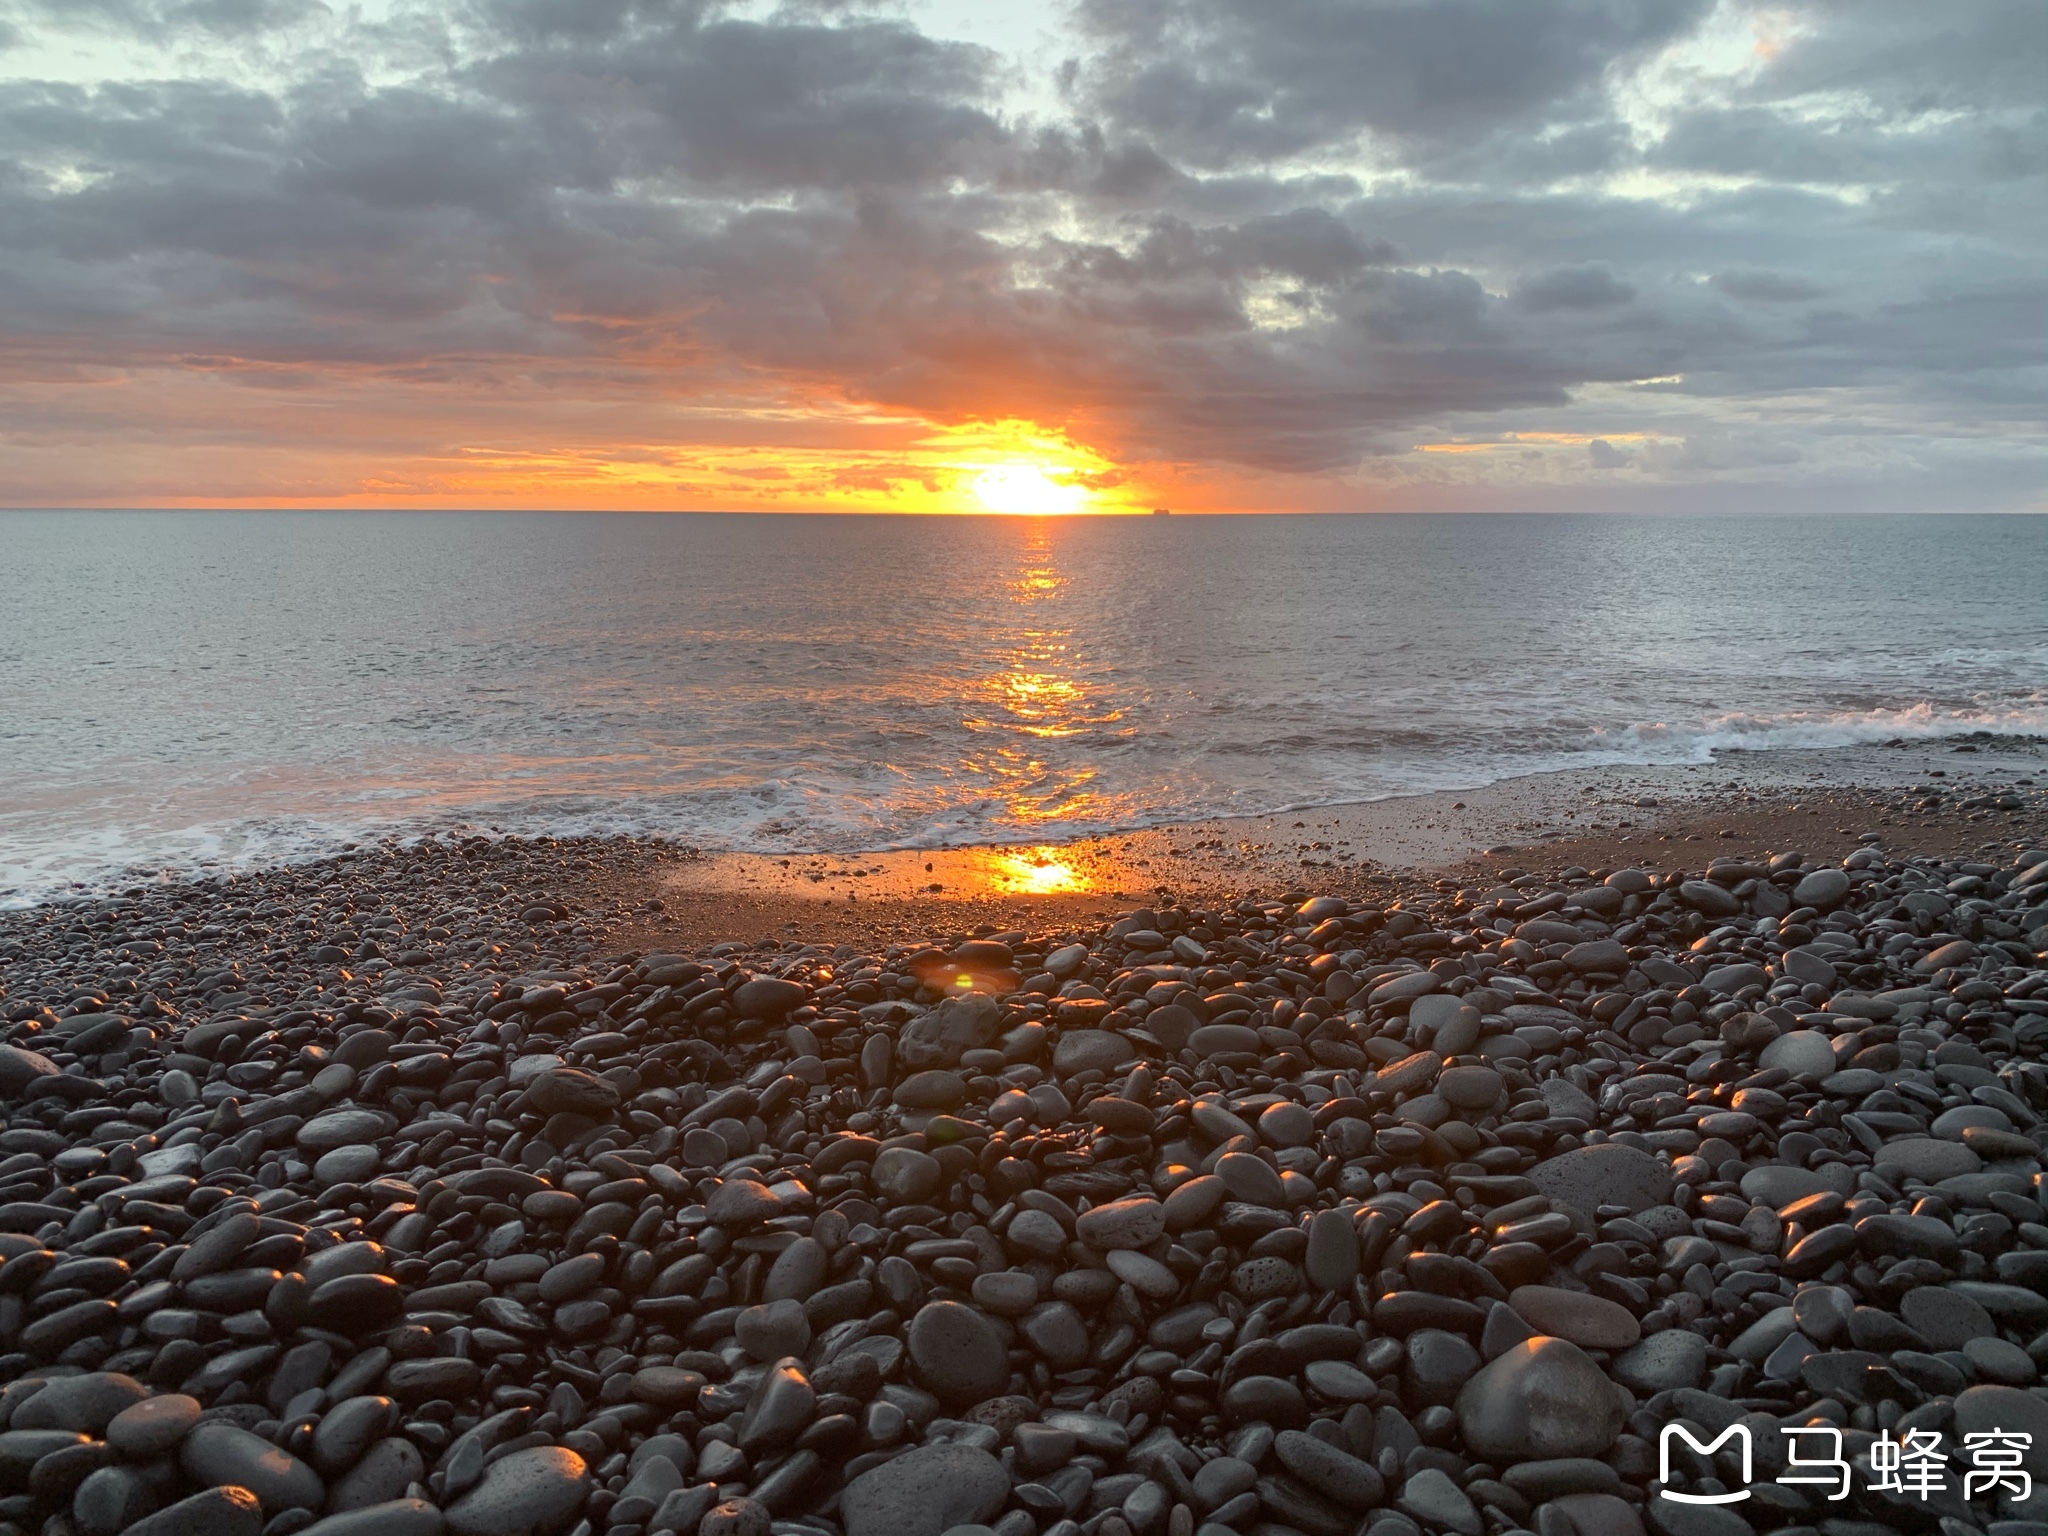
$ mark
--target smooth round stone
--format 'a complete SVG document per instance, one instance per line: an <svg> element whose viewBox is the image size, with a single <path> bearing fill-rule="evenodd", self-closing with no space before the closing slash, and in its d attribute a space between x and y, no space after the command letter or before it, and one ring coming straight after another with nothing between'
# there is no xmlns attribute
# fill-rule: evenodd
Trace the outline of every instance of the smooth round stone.
<svg viewBox="0 0 2048 1536"><path fill-rule="evenodd" d="M388 1276L377 1274L345 1275L324 1283L312 1292L309 1303L312 1316L328 1329L353 1336L388 1326L404 1313L404 1294L397 1282Z"/></svg>
<svg viewBox="0 0 2048 1536"><path fill-rule="evenodd" d="M512 1453L487 1466L481 1481L446 1509L446 1522L454 1536L552 1536L571 1520L589 1492L590 1479L584 1458L560 1446L542 1446Z"/></svg>
<svg viewBox="0 0 2048 1536"><path fill-rule="evenodd" d="M808 1002L809 992L801 984L781 978L769 977L756 977L742 984L733 994L733 1006L743 1018L762 1020L779 1018Z"/></svg>
<svg viewBox="0 0 2048 1536"><path fill-rule="evenodd" d="M757 1179L731 1177L720 1180L706 1202L706 1213L713 1224L730 1227L747 1227L782 1214L781 1200Z"/></svg>
<svg viewBox="0 0 2048 1536"><path fill-rule="evenodd" d="M1379 1389L1375 1381L1353 1364L1339 1360L1319 1360L1308 1363L1303 1369L1303 1379L1318 1396L1328 1401L1342 1403L1370 1403L1378 1397Z"/></svg>
<svg viewBox="0 0 2048 1536"><path fill-rule="evenodd" d="M1660 1391L1699 1387L1705 1376L1707 1344L1703 1337L1685 1328L1669 1328L1646 1337L1616 1360L1613 1367L1614 1378L1638 1394L1652 1395Z"/></svg>
<svg viewBox="0 0 2048 1536"><path fill-rule="evenodd" d="M1449 1405L1454 1401L1459 1389L1480 1367L1482 1358L1463 1335L1439 1329L1423 1328L1410 1333L1405 1341L1407 1389L1413 1401L1426 1405Z"/></svg>
<svg viewBox="0 0 2048 1536"><path fill-rule="evenodd" d="M1053 1065L1057 1076L1068 1077L1090 1070L1114 1072L1136 1060L1137 1048L1114 1030L1084 1029L1065 1030L1054 1045Z"/></svg>
<svg viewBox="0 0 2048 1536"><path fill-rule="evenodd" d="M697 1536L771 1536L773 1523L772 1514L767 1506L751 1498L741 1497L721 1501L705 1513L697 1528Z"/></svg>
<svg viewBox="0 0 2048 1536"><path fill-rule="evenodd" d="M1280 1428L1297 1428L1307 1424L1309 1409L1298 1387L1289 1379L1267 1375L1248 1375L1232 1383L1223 1393L1221 1405L1225 1421L1234 1424L1261 1422Z"/></svg>
<svg viewBox="0 0 2048 1536"><path fill-rule="evenodd" d="M1119 1279L1129 1284L1141 1295L1157 1300L1167 1299L1177 1294L1180 1288L1179 1278L1165 1265L1143 1253L1121 1249L1112 1249L1105 1257L1108 1268Z"/></svg>
<svg viewBox="0 0 2048 1536"><path fill-rule="evenodd" d="M1101 1205L1081 1214L1077 1221L1077 1233L1081 1241L1099 1250L1140 1249L1151 1246L1166 1230L1166 1208L1157 1200L1141 1197L1120 1200Z"/></svg>
<svg viewBox="0 0 2048 1536"><path fill-rule="evenodd" d="M1346 1290L1359 1275L1361 1259L1358 1239L1349 1217L1342 1211L1322 1210L1311 1219L1308 1230L1308 1245L1303 1264L1309 1282L1320 1290Z"/></svg>
<svg viewBox="0 0 2048 1536"><path fill-rule="evenodd" d="M1024 1315L1042 1299L1038 1279L1027 1270L1011 1269L976 1275L971 1285L971 1295L976 1305L985 1311L1001 1316L1014 1317Z"/></svg>
<svg viewBox="0 0 2048 1536"><path fill-rule="evenodd" d="M685 1407L694 1402L706 1379L697 1372L671 1366L643 1367L633 1374L632 1395L636 1400L670 1411Z"/></svg>
<svg viewBox="0 0 2048 1536"><path fill-rule="evenodd" d="M1271 1209L1286 1209L1285 1189L1278 1172L1261 1158L1249 1153L1228 1153L1219 1160L1215 1169L1231 1198Z"/></svg>
<svg viewBox="0 0 2048 1536"><path fill-rule="evenodd" d="M1385 1493L1385 1481L1373 1466L1303 1431L1283 1430L1276 1437L1274 1451L1283 1466L1302 1482L1344 1508L1360 1512L1380 1505Z"/></svg>
<svg viewBox="0 0 2048 1536"><path fill-rule="evenodd" d="M1558 1337L1538 1337L1518 1344L1485 1366L1465 1384L1456 1401L1456 1413L1467 1447L1498 1465L1521 1460L1601 1456L1611 1447L1623 1424L1621 1405L1605 1374L1580 1348Z"/></svg>
<svg viewBox="0 0 2048 1536"><path fill-rule="evenodd" d="M358 1394L331 1406L315 1428L310 1449L311 1465L325 1476L337 1476L358 1463L373 1442L387 1433L396 1417L396 1406L388 1397Z"/></svg>
<svg viewBox="0 0 2048 1536"><path fill-rule="evenodd" d="M812 1330L801 1303L792 1298L743 1309L735 1320L734 1331L741 1346L755 1361L765 1363L789 1356L801 1356L810 1345Z"/></svg>
<svg viewBox="0 0 2048 1536"><path fill-rule="evenodd" d="M120 1373L93 1373L53 1380L15 1410L8 1427L12 1429L63 1429L83 1432L99 1437L119 1414L145 1401L146 1389L132 1378Z"/></svg>
<svg viewBox="0 0 2048 1536"><path fill-rule="evenodd" d="M1923 1285L1907 1292L1901 1301L1899 1309L1902 1320L1922 1336L1935 1351L1963 1348L1970 1340L1997 1337L1998 1327L1983 1306L1968 1297L1940 1287Z"/></svg>
<svg viewBox="0 0 2048 1536"><path fill-rule="evenodd" d="M1839 980L1839 971L1823 950L1816 946L1801 946L1786 950L1779 962L1784 975L1804 985L1835 986Z"/></svg>
<svg viewBox="0 0 2048 1536"><path fill-rule="evenodd" d="M180 1393L168 1393L143 1400L117 1414L107 1426L105 1438L108 1444L125 1456L140 1461L162 1456L176 1447L199 1420L202 1408L197 1399Z"/></svg>
<svg viewBox="0 0 2048 1536"><path fill-rule="evenodd" d="M1617 941L1610 939L1599 939L1573 945L1563 958L1568 968L1579 974L1608 973L1619 976L1628 970L1630 963L1627 949Z"/></svg>
<svg viewBox="0 0 2048 1536"><path fill-rule="evenodd" d="M1872 1160L1880 1177L1914 1177L1933 1183L1948 1178L1981 1171L1982 1161L1968 1146L1930 1137L1909 1137L1886 1142Z"/></svg>
<svg viewBox="0 0 2048 1536"><path fill-rule="evenodd" d="M1609 1352L1627 1349L1641 1340L1641 1327L1634 1315L1617 1303L1594 1295L1541 1285L1517 1287L1510 1295L1509 1305L1537 1333L1561 1338L1580 1346Z"/></svg>
<svg viewBox="0 0 2048 1536"><path fill-rule="evenodd" d="M1044 1211L1027 1209L1018 1213L1011 1222L1006 1234L1006 1241L1014 1248L1038 1258L1053 1259L1063 1251L1067 1240L1065 1229L1055 1217Z"/></svg>
<svg viewBox="0 0 2048 1536"><path fill-rule="evenodd" d="M911 1147L885 1148L875 1159L871 1176L877 1192L887 1201L898 1204L920 1204L929 1199L938 1189L943 1178L942 1166L928 1154Z"/></svg>
<svg viewBox="0 0 2048 1536"><path fill-rule="evenodd" d="M10 1045L0 1045L0 1098L19 1099L31 1084L41 1078L61 1075L58 1066L45 1055Z"/></svg>
<svg viewBox="0 0 2048 1536"><path fill-rule="evenodd" d="M1836 1060L1830 1037L1816 1030L1792 1030L1780 1035L1764 1047L1758 1058L1760 1068L1767 1070L1781 1068L1798 1077L1824 1078L1832 1075L1836 1067Z"/></svg>
<svg viewBox="0 0 2048 1536"><path fill-rule="evenodd" d="M306 1528L306 1532L324 1536L440 1536L446 1526L441 1510L425 1499L399 1498L369 1506L331 1515Z"/></svg>
<svg viewBox="0 0 2048 1536"><path fill-rule="evenodd" d="M926 1304L913 1318L904 1335L908 1354L922 1384L947 1407L964 1408L1005 1393L1011 1376L1007 1348L1002 1332L983 1315L960 1303L943 1301Z"/></svg>
<svg viewBox="0 0 2048 1536"><path fill-rule="evenodd" d="M1468 1110L1488 1110L1498 1101L1505 1085L1504 1077L1494 1068L1482 1066L1450 1067L1438 1076L1435 1092L1457 1108Z"/></svg>
<svg viewBox="0 0 2048 1536"><path fill-rule="evenodd" d="M589 1293L601 1282L605 1271L605 1260L600 1254L584 1253L565 1259L549 1267L541 1276L538 1283L539 1299L551 1305L572 1301Z"/></svg>
<svg viewBox="0 0 2048 1536"><path fill-rule="evenodd" d="M1849 893L1851 885L1848 875L1839 868L1822 868L1805 875L1794 887L1791 894L1795 905L1813 907L1819 910L1827 910L1839 904Z"/></svg>
<svg viewBox="0 0 2048 1536"><path fill-rule="evenodd" d="M355 1143L322 1154L313 1166L314 1180L324 1189L340 1184L362 1184L375 1177L382 1161L375 1146Z"/></svg>
<svg viewBox="0 0 2048 1536"><path fill-rule="evenodd" d="M154 1511L158 1501L137 1471L126 1466L107 1466L90 1473L74 1492L71 1504L72 1521L82 1536L114 1536Z"/></svg>
<svg viewBox="0 0 2048 1536"><path fill-rule="evenodd" d="M1744 1198L1780 1210L1798 1200L1834 1189L1833 1183L1817 1170L1789 1168L1773 1165L1748 1171L1741 1180L1740 1188Z"/></svg>
<svg viewBox="0 0 2048 1536"><path fill-rule="evenodd" d="M1055 1300L1036 1307L1021 1320L1018 1331L1027 1343L1057 1372L1074 1369L1086 1362L1089 1344L1087 1329L1077 1310L1067 1301Z"/></svg>
<svg viewBox="0 0 2048 1536"><path fill-rule="evenodd" d="M901 1108L940 1112L955 1110L965 1102L966 1090L965 1080L959 1072L946 1069L932 1069L914 1073L896 1087L892 1101Z"/></svg>
<svg viewBox="0 0 2048 1536"><path fill-rule="evenodd" d="M255 1494L244 1486L212 1487L166 1507L128 1527L126 1536L260 1536L264 1523L263 1507Z"/></svg>
<svg viewBox="0 0 2048 1536"><path fill-rule="evenodd" d="M1460 1536L1481 1536L1484 1526L1479 1514L1468 1495L1441 1470L1431 1467L1417 1472L1403 1483L1397 1502L1399 1508L1433 1529L1458 1532Z"/></svg>
<svg viewBox="0 0 2048 1536"><path fill-rule="evenodd" d="M683 1166L695 1168L707 1168L720 1166L732 1156L732 1150L718 1133L701 1126L686 1130L680 1147Z"/></svg>
<svg viewBox="0 0 2048 1536"><path fill-rule="evenodd" d="M301 1152L321 1156L345 1146L373 1142L396 1129L395 1118L382 1112L362 1109L346 1109L326 1113L309 1120L295 1135L295 1144Z"/></svg>
<svg viewBox="0 0 2048 1536"><path fill-rule="evenodd" d="M958 1526L986 1522L999 1512L1010 1495L1010 1478L1000 1461L986 1451L971 1446L943 1443L918 1448L864 1473L847 1485L840 1499L845 1536L940 1536Z"/></svg>
<svg viewBox="0 0 2048 1536"><path fill-rule="evenodd" d="M1272 1104L1260 1115L1257 1126L1260 1137L1267 1145L1279 1148L1306 1147L1315 1137L1313 1112L1305 1105L1289 1101Z"/></svg>
<svg viewBox="0 0 2048 1536"><path fill-rule="evenodd" d="M189 1477L203 1485L238 1486L253 1491L268 1514L290 1509L320 1510L326 1495L326 1488L314 1470L282 1448L246 1430L218 1421L196 1425L183 1441L178 1462Z"/></svg>
<svg viewBox="0 0 2048 1536"><path fill-rule="evenodd" d="M1980 1379L1990 1383L2019 1387L2030 1386L2038 1379L2038 1368L2026 1350L2000 1337L1977 1337L1966 1341L1960 1350L1975 1368Z"/></svg>
<svg viewBox="0 0 2048 1536"><path fill-rule="evenodd" d="M794 1439L809 1423L816 1406L817 1395L796 1358L788 1357L779 1360L757 1383L739 1426L739 1446L750 1455L784 1446Z"/></svg>
<svg viewBox="0 0 2048 1536"><path fill-rule="evenodd" d="M1261 1055L1265 1045L1253 1028L1238 1024L1210 1024L1197 1027L1189 1037L1187 1047L1203 1059L1221 1055Z"/></svg>
<svg viewBox="0 0 2048 1536"><path fill-rule="evenodd" d="M831 1256L814 1237L806 1236L799 1239L776 1257L763 1284L762 1300L771 1303L787 1299L803 1301L826 1283Z"/></svg>
<svg viewBox="0 0 2048 1536"><path fill-rule="evenodd" d="M419 1449L401 1436L388 1436L375 1442L358 1462L336 1481L326 1501L329 1513L361 1510L401 1498L412 1483L425 1480L426 1471Z"/></svg>
<svg viewBox="0 0 2048 1536"><path fill-rule="evenodd" d="M1562 1200L1589 1213L1602 1204L1621 1204L1634 1213L1669 1202L1672 1187L1669 1172L1648 1153L1615 1141L1579 1148L1536 1164L1526 1175L1551 1199Z"/></svg>

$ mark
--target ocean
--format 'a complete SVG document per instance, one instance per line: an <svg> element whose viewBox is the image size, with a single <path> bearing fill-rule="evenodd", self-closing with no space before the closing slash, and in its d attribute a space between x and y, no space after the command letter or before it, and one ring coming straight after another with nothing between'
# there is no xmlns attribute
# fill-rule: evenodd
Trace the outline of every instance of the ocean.
<svg viewBox="0 0 2048 1536"><path fill-rule="evenodd" d="M145 879L316 857L354 842L459 829L525 834L652 832L713 849L843 851L1030 839L1372 799L1578 766L1703 762L1718 750L1791 748L1975 732L2048 733L2048 517L1247 516L1048 519L646 514L0 511L0 906Z"/></svg>

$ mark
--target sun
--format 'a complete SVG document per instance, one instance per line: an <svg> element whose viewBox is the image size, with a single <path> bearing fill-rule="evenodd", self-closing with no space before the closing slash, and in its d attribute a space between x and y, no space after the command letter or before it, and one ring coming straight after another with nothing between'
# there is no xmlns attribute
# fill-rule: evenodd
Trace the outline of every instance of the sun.
<svg viewBox="0 0 2048 1536"><path fill-rule="evenodd" d="M995 466L981 473L970 483L977 498L989 512L1014 515L1056 515L1078 512L1086 506L1090 497L1086 486L1059 481L1035 464L1017 463Z"/></svg>

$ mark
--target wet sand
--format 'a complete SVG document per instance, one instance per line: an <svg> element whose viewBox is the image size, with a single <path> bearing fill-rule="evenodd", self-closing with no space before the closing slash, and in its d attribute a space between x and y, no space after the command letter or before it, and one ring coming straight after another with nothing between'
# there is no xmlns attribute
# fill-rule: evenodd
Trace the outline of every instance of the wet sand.
<svg viewBox="0 0 2048 1536"><path fill-rule="evenodd" d="M1723 754L1711 764L1663 768L1615 767L1532 776L1467 790L1146 829L1059 842L792 856L710 853L667 867L648 889L663 906L625 936L636 946L691 948L714 942L796 938L831 944L1085 926L1166 894L1184 898L1309 893L1382 898L1418 881L1492 879L1505 870L1703 867L1714 856L1786 851L1836 859L1872 835L1903 852L1954 857L2040 843L2048 836L2048 739L1987 737L1821 750Z"/></svg>

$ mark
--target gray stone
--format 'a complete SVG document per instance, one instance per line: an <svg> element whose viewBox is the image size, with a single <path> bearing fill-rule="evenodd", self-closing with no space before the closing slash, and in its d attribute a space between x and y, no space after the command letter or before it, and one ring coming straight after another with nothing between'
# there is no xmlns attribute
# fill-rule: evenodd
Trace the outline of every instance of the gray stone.
<svg viewBox="0 0 2048 1536"><path fill-rule="evenodd" d="M1082 1241L1097 1249L1142 1249L1148 1247L1164 1233L1166 1221L1164 1208L1157 1200L1149 1198L1130 1198L1101 1205L1081 1214L1077 1222L1077 1234Z"/></svg>
<svg viewBox="0 0 2048 1536"><path fill-rule="evenodd" d="M125 1374L100 1372L53 1380L14 1411L8 1427L15 1429L69 1429L100 1437L116 1416L146 1400L146 1388Z"/></svg>
<svg viewBox="0 0 2048 1536"><path fill-rule="evenodd" d="M1492 1108L1501 1096L1505 1083L1501 1073L1493 1068L1482 1066L1450 1067L1440 1074L1435 1091L1452 1105L1464 1110L1484 1110Z"/></svg>
<svg viewBox="0 0 2048 1536"><path fill-rule="evenodd" d="M895 1047L896 1061L908 1071L956 1067L967 1050L986 1048L995 1039L1002 1014L999 1003L988 995L975 993L945 997L935 1007L904 1025Z"/></svg>
<svg viewBox="0 0 2048 1536"><path fill-rule="evenodd" d="M751 1456L784 1446L796 1438L809 1423L816 1406L817 1395L796 1358L788 1357L778 1360L756 1385L739 1426L739 1447Z"/></svg>
<svg viewBox="0 0 2048 1536"><path fill-rule="evenodd" d="M906 1331L905 1340L910 1360L924 1386L950 1408L965 1408L1007 1391L1010 1375L1007 1347L1002 1332L982 1314L957 1302L940 1301L927 1304L913 1318Z"/></svg>
<svg viewBox="0 0 2048 1536"><path fill-rule="evenodd" d="M1814 907L1818 910L1827 910L1839 904L1849 893L1851 884L1846 872L1836 868L1821 868L1806 875L1793 887L1792 898L1797 905Z"/></svg>
<svg viewBox="0 0 2048 1536"><path fill-rule="evenodd" d="M742 1348L755 1360L764 1363L805 1353L811 1341L812 1330L801 1302L792 1298L785 1299L744 1309L735 1320L734 1331Z"/></svg>
<svg viewBox="0 0 2048 1536"><path fill-rule="evenodd" d="M166 1454L178 1445L199 1419L202 1407L196 1399L183 1394L168 1393L145 1399L122 1411L107 1425L105 1439L118 1451L134 1460L147 1460Z"/></svg>
<svg viewBox="0 0 2048 1536"><path fill-rule="evenodd" d="M1929 1182L1980 1171L1982 1160L1966 1146L1936 1138L1907 1136L1885 1143L1872 1160L1880 1175L1915 1177Z"/></svg>
<svg viewBox="0 0 2048 1536"><path fill-rule="evenodd" d="M1113 1073L1137 1060L1137 1048L1122 1035L1110 1030L1081 1029L1064 1031L1055 1042L1053 1062L1055 1072L1061 1076L1070 1076L1091 1070Z"/></svg>
<svg viewBox="0 0 2048 1536"><path fill-rule="evenodd" d="M1836 1060L1830 1038L1818 1030L1793 1030L1782 1034L1765 1046L1758 1058L1760 1069L1782 1068L1796 1077L1826 1078L1835 1072Z"/></svg>
<svg viewBox="0 0 2048 1536"><path fill-rule="evenodd" d="M313 1167L315 1181L324 1189L340 1184L359 1184L374 1178L380 1165L380 1155L374 1146L362 1143L352 1143L325 1153L318 1158Z"/></svg>
<svg viewBox="0 0 2048 1536"><path fill-rule="evenodd" d="M1455 1410L1467 1446L1492 1462L1603 1455L1613 1443L1624 1420L1620 1403L1602 1370L1575 1345L1554 1337L1537 1337L1514 1347L1482 1368L1460 1391Z"/></svg>
<svg viewBox="0 0 2048 1536"><path fill-rule="evenodd" d="M306 1528L306 1533L315 1533L319 1536L441 1536L445 1523L441 1510L425 1499L399 1498L390 1501L331 1515Z"/></svg>
<svg viewBox="0 0 2048 1536"><path fill-rule="evenodd" d="M1216 1172L1233 1198L1246 1203L1273 1209L1284 1209L1286 1204L1284 1187L1278 1172L1261 1158L1249 1153L1229 1153L1217 1161Z"/></svg>
<svg viewBox="0 0 2048 1536"><path fill-rule="evenodd" d="M1784 975L1805 985L1835 986L1839 978L1836 966L1819 947L1809 945L1788 949L1781 958L1780 965Z"/></svg>
<svg viewBox="0 0 2048 1536"><path fill-rule="evenodd" d="M1358 1237L1346 1213L1336 1210L1324 1210L1316 1213L1309 1223L1307 1252L1304 1258L1304 1270L1311 1284L1324 1291L1347 1290L1360 1273L1361 1256Z"/></svg>
<svg viewBox="0 0 2048 1536"><path fill-rule="evenodd" d="M268 1514L290 1509L319 1511L327 1493L315 1471L285 1450L263 1438L223 1421L200 1423L185 1436L178 1460L187 1475L200 1484L245 1487L255 1494Z"/></svg>
<svg viewBox="0 0 2048 1536"><path fill-rule="evenodd" d="M1901 1300L1899 1309L1903 1321L1921 1335L1935 1351L1961 1348L1969 1340L1996 1336L1998 1331L1990 1314L1973 1299L1941 1287L1923 1285L1907 1292Z"/></svg>
<svg viewBox="0 0 2048 1536"><path fill-rule="evenodd" d="M82 1536L115 1536L156 1509L158 1501L143 1478L135 1469L124 1466L105 1466L89 1474L74 1492L71 1503L72 1521Z"/></svg>
<svg viewBox="0 0 2048 1536"><path fill-rule="evenodd" d="M400 1499L412 1483L425 1480L426 1472L420 1452L411 1441L399 1436L388 1436L371 1445L360 1460L337 1480L327 1499L326 1513L335 1514L368 1508Z"/></svg>
<svg viewBox="0 0 2048 1536"><path fill-rule="evenodd" d="M1617 1303L1588 1293L1541 1285L1518 1286L1510 1295L1509 1304L1537 1333L1561 1338L1579 1346L1612 1352L1629 1348L1641 1340L1641 1327L1634 1315Z"/></svg>
<svg viewBox="0 0 2048 1536"><path fill-rule="evenodd" d="M1481 1536L1484 1527L1478 1512L1468 1495L1441 1470L1432 1467L1416 1472L1403 1483L1397 1503L1400 1509L1433 1529L1455 1531L1462 1536Z"/></svg>
<svg viewBox="0 0 2048 1536"><path fill-rule="evenodd" d="M1620 1204L1635 1212L1667 1203L1671 1195L1670 1174L1648 1153L1613 1141L1577 1149L1538 1163L1527 1174L1545 1196L1566 1202L1590 1213L1601 1204Z"/></svg>
<svg viewBox="0 0 2048 1536"><path fill-rule="evenodd" d="M1010 1494L1010 1480L1001 1463L987 1452L970 1446L943 1443L922 1447L867 1471L847 1485L840 1501L846 1536L941 1536L956 1526L988 1520L1000 1510Z"/></svg>
<svg viewBox="0 0 2048 1536"><path fill-rule="evenodd" d="M9 1045L0 1045L0 1098L15 1099L21 1098L30 1085L39 1079L59 1075L60 1069L46 1055Z"/></svg>
<svg viewBox="0 0 2048 1536"><path fill-rule="evenodd" d="M1384 1499L1385 1483L1375 1467L1303 1431L1283 1430L1276 1438L1275 1451L1282 1465L1299 1480L1346 1509L1361 1511L1377 1507Z"/></svg>
<svg viewBox="0 0 2048 1536"><path fill-rule="evenodd" d="M1555 1077L1545 1080L1540 1086L1540 1093L1550 1114L1555 1117L1578 1119L1593 1125L1599 1116L1596 1101L1566 1078Z"/></svg>
<svg viewBox="0 0 2048 1536"><path fill-rule="evenodd" d="M916 1204L928 1200L939 1188L943 1175L941 1165L928 1154L911 1147L885 1148L874 1160L872 1177L876 1190L891 1203Z"/></svg>
<svg viewBox="0 0 2048 1536"><path fill-rule="evenodd" d="M395 1117L380 1111L361 1109L343 1109L317 1116L301 1127L295 1135L295 1144L300 1151L317 1157L348 1145L377 1141L398 1128Z"/></svg>
<svg viewBox="0 0 2048 1536"><path fill-rule="evenodd" d="M128 1527L125 1536L261 1536L265 1517L258 1497L246 1487L213 1487L179 1501Z"/></svg>
<svg viewBox="0 0 2048 1536"><path fill-rule="evenodd" d="M1055 1372L1075 1369L1086 1362L1089 1345L1088 1331L1078 1312L1068 1302L1055 1300L1041 1304L1026 1315L1019 1324L1019 1333Z"/></svg>
<svg viewBox="0 0 2048 1536"><path fill-rule="evenodd" d="M584 1458L560 1446L542 1446L512 1453L488 1466L480 1483L446 1509L447 1528L457 1536L551 1536L565 1526L581 1506L591 1484Z"/></svg>

